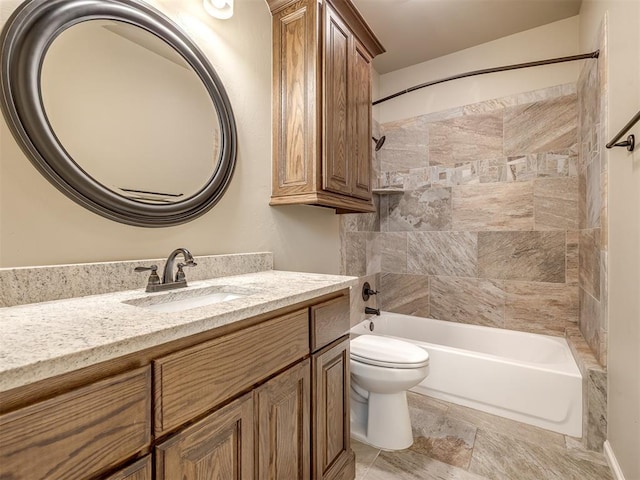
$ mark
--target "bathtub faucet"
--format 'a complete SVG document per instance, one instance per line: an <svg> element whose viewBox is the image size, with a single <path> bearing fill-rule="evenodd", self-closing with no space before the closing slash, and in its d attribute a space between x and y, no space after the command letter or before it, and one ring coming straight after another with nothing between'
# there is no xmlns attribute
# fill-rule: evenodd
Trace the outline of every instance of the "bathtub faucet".
<svg viewBox="0 0 640 480"><path fill-rule="evenodd" d="M378 316L380 315L380 309L373 308L369 307L365 307L365 314L374 314Z"/></svg>
<svg viewBox="0 0 640 480"><path fill-rule="evenodd" d="M371 295L376 295L380 292L377 291L372 289L368 281L363 284L362 295L362 297L364 301L368 301Z"/></svg>

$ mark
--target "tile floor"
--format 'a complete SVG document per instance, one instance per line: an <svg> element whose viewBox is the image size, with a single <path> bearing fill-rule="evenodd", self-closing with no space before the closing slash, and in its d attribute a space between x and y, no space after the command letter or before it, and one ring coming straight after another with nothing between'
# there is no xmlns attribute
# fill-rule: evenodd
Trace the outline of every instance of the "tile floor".
<svg viewBox="0 0 640 480"><path fill-rule="evenodd" d="M408 396L415 441L410 448L402 451L388 452L354 441L352 445L356 455L356 480L407 480L411 479L460 480L614 480L603 454L584 450L579 440L574 438L410 392Z"/></svg>

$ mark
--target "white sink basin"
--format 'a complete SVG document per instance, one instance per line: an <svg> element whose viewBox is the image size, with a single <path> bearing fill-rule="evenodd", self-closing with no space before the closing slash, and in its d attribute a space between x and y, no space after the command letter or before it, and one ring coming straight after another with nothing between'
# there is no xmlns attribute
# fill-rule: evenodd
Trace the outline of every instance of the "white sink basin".
<svg viewBox="0 0 640 480"><path fill-rule="evenodd" d="M155 311L168 313L173 312L178 312L228 301L248 296L250 293L246 292L236 291L229 287L219 286L190 290L174 291L158 295L151 295L133 300L125 301L126 304Z"/></svg>

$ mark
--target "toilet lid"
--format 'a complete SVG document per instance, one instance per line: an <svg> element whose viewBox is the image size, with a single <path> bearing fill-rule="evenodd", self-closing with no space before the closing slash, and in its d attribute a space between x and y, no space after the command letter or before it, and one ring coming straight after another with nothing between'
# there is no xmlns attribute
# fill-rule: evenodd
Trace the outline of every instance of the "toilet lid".
<svg viewBox="0 0 640 480"><path fill-rule="evenodd" d="M411 343L384 336L365 335L361 335L350 341L350 354L352 359L362 363L373 365L395 368L419 368L429 364L429 356L427 351Z"/></svg>

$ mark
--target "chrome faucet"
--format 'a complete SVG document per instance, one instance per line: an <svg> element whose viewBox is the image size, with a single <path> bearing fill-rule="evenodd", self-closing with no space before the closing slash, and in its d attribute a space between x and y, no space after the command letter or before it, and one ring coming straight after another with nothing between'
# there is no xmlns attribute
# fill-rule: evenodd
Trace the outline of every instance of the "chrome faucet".
<svg viewBox="0 0 640 480"><path fill-rule="evenodd" d="M191 254L186 248L177 248L169 255L165 263L163 274L162 283L157 274L157 266L153 265L149 267L136 267L135 272L147 271L151 271L146 290L148 292L155 292L186 287L187 285L186 278L183 269L185 267L190 267L198 265ZM177 272L174 278L173 272L175 267L175 260L181 253L184 259L184 263L177 263Z"/></svg>

